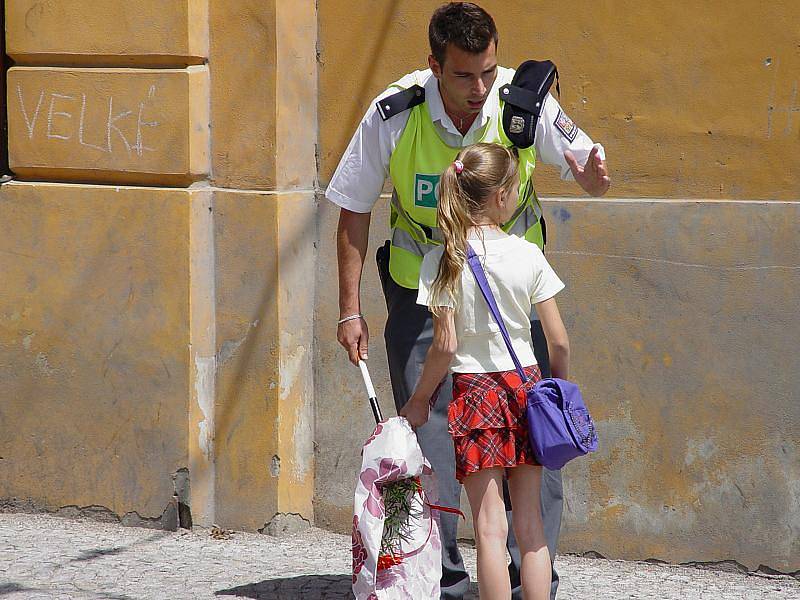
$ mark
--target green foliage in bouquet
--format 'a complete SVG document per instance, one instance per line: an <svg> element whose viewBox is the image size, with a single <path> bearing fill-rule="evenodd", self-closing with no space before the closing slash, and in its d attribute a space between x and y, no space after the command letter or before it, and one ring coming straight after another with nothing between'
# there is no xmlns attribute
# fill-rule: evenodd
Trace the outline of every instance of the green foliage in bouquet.
<svg viewBox="0 0 800 600"><path fill-rule="evenodd" d="M422 515L419 502L415 500L414 496L421 493L421 483L417 477L403 479L389 483L382 488L385 516L384 525L379 556L379 569L383 566L388 567L401 561L402 553L402 542L410 541L412 520L418 520Z"/></svg>

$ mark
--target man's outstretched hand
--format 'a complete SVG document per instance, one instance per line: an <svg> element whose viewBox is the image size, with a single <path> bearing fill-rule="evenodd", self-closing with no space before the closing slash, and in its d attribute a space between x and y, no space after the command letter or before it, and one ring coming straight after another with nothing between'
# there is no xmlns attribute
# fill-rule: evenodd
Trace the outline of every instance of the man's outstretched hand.
<svg viewBox="0 0 800 600"><path fill-rule="evenodd" d="M605 163L600 157L599 152L599 145L595 144L593 147L584 166L580 166L577 160L571 151L567 150L564 152L564 156L576 181L586 192L592 196L598 197L604 195L610 187L610 180Z"/></svg>

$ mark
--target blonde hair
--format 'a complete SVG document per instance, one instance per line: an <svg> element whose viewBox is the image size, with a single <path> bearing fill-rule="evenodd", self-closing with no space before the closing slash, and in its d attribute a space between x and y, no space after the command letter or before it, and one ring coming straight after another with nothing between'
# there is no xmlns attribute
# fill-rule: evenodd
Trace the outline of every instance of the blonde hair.
<svg viewBox="0 0 800 600"><path fill-rule="evenodd" d="M440 182L437 212L438 225L442 233L444 251L439 266L438 272L431 289L431 294L434 299L440 298L442 294L448 295L457 302L457 285L466 260L467 231L476 225L479 217L485 209L488 199L497 192L508 190L518 184L518 160L511 150L498 144L480 143L463 148L454 161L443 172ZM436 316L439 312L435 305L431 310Z"/></svg>

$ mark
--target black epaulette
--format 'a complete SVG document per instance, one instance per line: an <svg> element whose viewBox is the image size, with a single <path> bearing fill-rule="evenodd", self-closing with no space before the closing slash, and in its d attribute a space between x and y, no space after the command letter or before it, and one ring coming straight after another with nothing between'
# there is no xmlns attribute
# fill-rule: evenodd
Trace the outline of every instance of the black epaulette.
<svg viewBox="0 0 800 600"><path fill-rule="evenodd" d="M560 91L557 68L550 60L542 61L529 60L522 63L516 71L511 83L500 87L500 98L504 103L502 118L503 129L512 144L518 148L523 149L530 147L535 141L536 126L553 82L560 97Z"/></svg>
<svg viewBox="0 0 800 600"><path fill-rule="evenodd" d="M425 100L425 92L424 88L418 85L414 85L384 98L376 103L378 111L384 121L395 115L410 109L424 102Z"/></svg>

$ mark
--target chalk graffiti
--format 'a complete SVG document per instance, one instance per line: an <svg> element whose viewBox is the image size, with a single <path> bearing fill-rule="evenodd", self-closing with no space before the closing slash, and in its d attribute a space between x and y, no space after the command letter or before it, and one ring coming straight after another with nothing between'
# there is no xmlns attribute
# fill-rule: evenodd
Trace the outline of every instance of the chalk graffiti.
<svg viewBox="0 0 800 600"><path fill-rule="evenodd" d="M66 112L54 112L55 103L57 99L71 100L75 97L55 93L51 93L51 97L50 106L48 114L48 120L47 135L48 139L60 139L67 140L71 139L71 135L61 135L53 133L53 120L54 116L62 116L71 119L72 115Z"/></svg>
<svg viewBox="0 0 800 600"><path fill-rule="evenodd" d="M45 93L43 90L40 94L39 99L32 121L29 117L25 108L25 104L23 99L21 86L18 84L17 89L22 112L29 135L29 138L32 139L38 117L44 97Z"/></svg>
<svg viewBox="0 0 800 600"><path fill-rule="evenodd" d="M33 140L39 134L46 139L64 141L76 140L79 146L111 155L123 148L129 157L142 157L147 152L156 152L156 148L145 144L145 130L158 128L161 124L155 120L147 120L146 115L152 108L156 94L156 85L150 86L146 98L138 103L138 111L124 110L115 113L115 100L113 96L108 96L108 110L102 114L107 115L99 125L100 139L95 138L95 143L87 141L87 103L92 101L85 92L79 95L69 95L53 91L41 90L36 101L36 106L31 110L33 102L27 105L22 85L16 84L20 110L29 139ZM46 128L37 127L46 101L48 103ZM76 125L74 117L78 101L81 105Z"/></svg>

